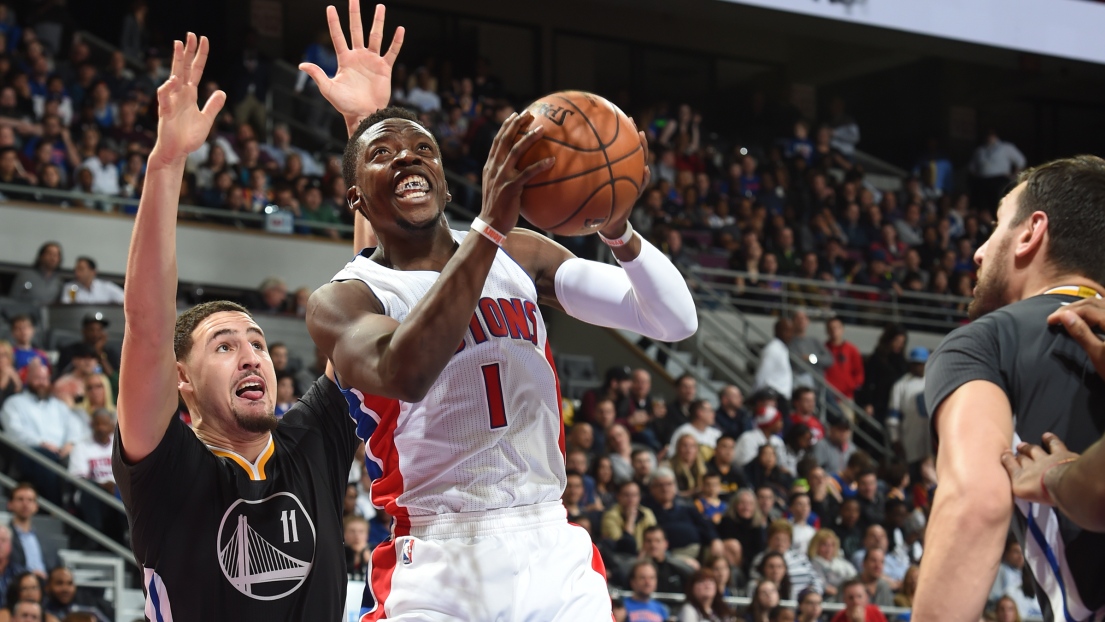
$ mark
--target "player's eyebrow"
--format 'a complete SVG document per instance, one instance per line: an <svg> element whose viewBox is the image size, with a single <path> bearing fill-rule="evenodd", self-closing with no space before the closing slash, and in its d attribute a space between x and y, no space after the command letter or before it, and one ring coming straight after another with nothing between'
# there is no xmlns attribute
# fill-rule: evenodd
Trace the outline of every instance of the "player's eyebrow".
<svg viewBox="0 0 1105 622"><path fill-rule="evenodd" d="M210 336L207 342L209 344L218 338L224 335L233 335L237 333L236 329L228 328L224 328L217 331ZM246 331L246 333L255 333L263 338L264 336L260 329L255 326L250 326Z"/></svg>

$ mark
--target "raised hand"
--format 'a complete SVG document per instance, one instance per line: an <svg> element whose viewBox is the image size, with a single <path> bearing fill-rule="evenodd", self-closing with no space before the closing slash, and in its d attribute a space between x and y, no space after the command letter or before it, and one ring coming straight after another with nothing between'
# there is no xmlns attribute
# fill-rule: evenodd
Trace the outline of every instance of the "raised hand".
<svg viewBox="0 0 1105 622"><path fill-rule="evenodd" d="M522 156L538 141L543 133L543 126L537 125L519 137L523 129L531 125L534 115L527 111L519 115L515 112L503 124L494 140L483 171L483 204L480 218L501 233L506 234L516 225L520 212L520 201L523 188L528 181L553 165L555 158L549 157L534 163L519 172L517 165Z"/></svg>
<svg viewBox="0 0 1105 622"><path fill-rule="evenodd" d="M350 41L348 46L335 6L327 6L327 20L338 63L338 72L330 79L321 68L311 63L301 63L298 68L307 73L316 83L322 95L345 119L351 133L358 122L377 110L387 106L390 100L392 69L403 43L405 31L401 26L396 29L390 46L385 55L381 53L384 26L385 8L382 4L376 5L374 17L367 43L364 38L360 8L360 0L349 0L350 26Z"/></svg>
<svg viewBox="0 0 1105 622"><path fill-rule="evenodd" d="M204 143L216 118L226 99L226 94L220 90L211 95L201 111L197 104L197 91L208 55L209 43L207 37L196 38L195 34L187 33L186 42L174 41L171 76L157 91L159 110L158 133L156 142L150 156L150 163L170 164L182 160Z"/></svg>

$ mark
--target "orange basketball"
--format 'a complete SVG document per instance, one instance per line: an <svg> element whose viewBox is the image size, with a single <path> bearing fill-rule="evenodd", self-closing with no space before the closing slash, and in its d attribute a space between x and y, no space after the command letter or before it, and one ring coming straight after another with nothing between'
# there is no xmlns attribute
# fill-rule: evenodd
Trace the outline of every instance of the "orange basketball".
<svg viewBox="0 0 1105 622"><path fill-rule="evenodd" d="M521 198L521 214L539 229L566 236L586 235L598 231L608 222L624 215L632 209L644 180L645 160L636 127L618 107L600 96L582 91L565 91L548 95L537 100L527 108L533 115L536 123L544 126L544 135L529 150L517 165L520 170L545 157L556 156L554 167L534 178L526 185Z"/></svg>

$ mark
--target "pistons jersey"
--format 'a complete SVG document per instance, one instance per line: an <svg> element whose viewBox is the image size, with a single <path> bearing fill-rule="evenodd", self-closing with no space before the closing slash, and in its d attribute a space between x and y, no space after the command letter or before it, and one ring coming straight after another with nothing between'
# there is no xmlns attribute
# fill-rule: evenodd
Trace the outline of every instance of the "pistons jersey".
<svg viewBox="0 0 1105 622"><path fill-rule="evenodd" d="M558 501L566 483L559 386L533 279L513 258L499 248L462 342L422 401L408 402L366 394L353 387L342 386L360 437L366 443L366 463L373 480L371 501L395 519L395 535L407 534L411 517L427 517L447 513L478 512ZM368 259L372 249L366 249L343 268L332 281L358 280L368 285L388 316L402 323L441 275L435 271L396 271ZM468 232L452 231L454 239L460 243Z"/></svg>

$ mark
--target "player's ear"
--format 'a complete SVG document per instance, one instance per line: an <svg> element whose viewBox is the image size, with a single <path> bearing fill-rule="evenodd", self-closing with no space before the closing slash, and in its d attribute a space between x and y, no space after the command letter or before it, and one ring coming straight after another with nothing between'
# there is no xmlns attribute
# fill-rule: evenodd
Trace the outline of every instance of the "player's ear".
<svg viewBox="0 0 1105 622"><path fill-rule="evenodd" d="M447 203L452 202L452 197L451 193L448 188L447 184L446 190L445 199Z"/></svg>
<svg viewBox="0 0 1105 622"><path fill-rule="evenodd" d="M354 186L347 189L347 207L351 210L356 211L360 211L363 203L363 197L357 187Z"/></svg>
<svg viewBox="0 0 1105 622"><path fill-rule="evenodd" d="M194 387L191 381L190 375L184 363L180 361L175 362L178 375L178 390L182 395L194 393Z"/></svg>
<svg viewBox="0 0 1105 622"><path fill-rule="evenodd" d="M1047 235L1049 222L1047 214L1042 211L1034 211L1022 224L1015 240L1014 255L1019 258L1031 256L1044 247L1045 239Z"/></svg>

